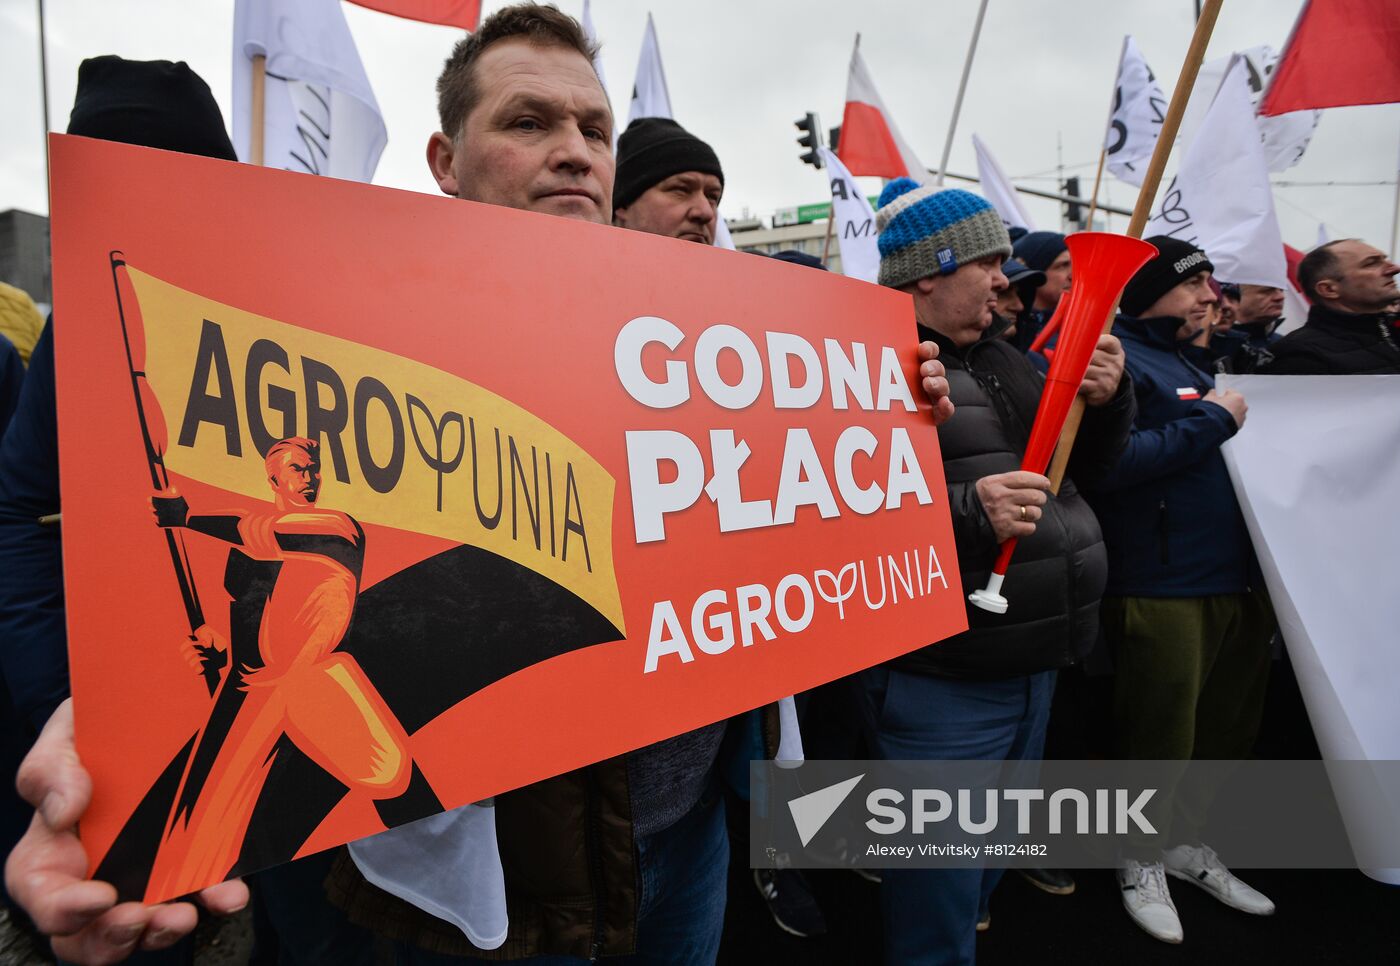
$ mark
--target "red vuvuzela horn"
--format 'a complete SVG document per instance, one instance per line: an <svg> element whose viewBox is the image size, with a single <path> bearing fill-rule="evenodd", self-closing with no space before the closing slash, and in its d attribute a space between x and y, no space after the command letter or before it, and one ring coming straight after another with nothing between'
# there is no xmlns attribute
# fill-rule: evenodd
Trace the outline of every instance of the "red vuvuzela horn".
<svg viewBox="0 0 1400 966"><path fill-rule="evenodd" d="M1060 320L1060 335L1020 469L1043 474L1047 468L1068 413L1082 383L1105 320L1130 278L1158 252L1155 246L1135 238L1105 232L1080 232L1067 237L1075 282L1054 316ZM1013 537L1003 543L986 586L968 595L973 604L987 611L1005 614L1008 604L1000 592L1017 540Z"/></svg>

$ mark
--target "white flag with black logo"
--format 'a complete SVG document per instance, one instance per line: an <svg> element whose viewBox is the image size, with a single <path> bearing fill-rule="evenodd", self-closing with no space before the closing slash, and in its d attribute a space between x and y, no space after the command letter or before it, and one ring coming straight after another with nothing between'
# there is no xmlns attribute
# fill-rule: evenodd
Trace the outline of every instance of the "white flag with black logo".
<svg viewBox="0 0 1400 966"><path fill-rule="evenodd" d="M1254 125L1244 61L1237 58L1226 74L1215 99L1191 143L1186 148L1177 176L1166 190L1142 235L1169 235L1203 248L1215 267L1214 274L1222 280L1283 288L1288 285L1286 262L1263 148Z"/></svg>
<svg viewBox="0 0 1400 966"><path fill-rule="evenodd" d="M1300 161L1320 120L1321 110L1304 110L1273 116L1255 116L1254 120L1262 143L1269 171L1276 173L1286 170ZM1184 112L1179 133L1180 144L1191 144L1233 59L1228 57L1206 62L1202 66ZM1252 105L1256 108L1280 55L1267 45L1260 45L1233 55L1243 60Z"/></svg>
<svg viewBox="0 0 1400 966"><path fill-rule="evenodd" d="M628 119L628 124L639 118L650 117L673 118L671 103L653 20L649 12L633 87Z"/></svg>
<svg viewBox="0 0 1400 966"><path fill-rule="evenodd" d="M1167 106L1166 98L1132 37L1126 36L1124 42L1114 93L1112 110L1105 139L1106 164L1110 172L1121 180L1140 187L1162 126Z"/></svg>
<svg viewBox="0 0 1400 966"><path fill-rule="evenodd" d="M832 205L832 233L836 236L841 257L842 274L877 283L880 262L874 213L868 200L860 190L851 174L833 152L824 147L819 150L830 181Z"/></svg>
<svg viewBox="0 0 1400 966"><path fill-rule="evenodd" d="M364 182L370 182L387 141L387 131L338 0L236 0L234 18L233 89L233 142L239 158L251 161L253 57L266 56L262 163L267 166Z"/></svg>

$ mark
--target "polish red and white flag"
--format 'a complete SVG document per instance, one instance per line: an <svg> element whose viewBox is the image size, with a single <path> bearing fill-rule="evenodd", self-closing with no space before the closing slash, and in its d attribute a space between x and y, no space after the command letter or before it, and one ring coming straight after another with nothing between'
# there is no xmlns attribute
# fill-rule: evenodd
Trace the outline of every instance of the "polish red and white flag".
<svg viewBox="0 0 1400 966"><path fill-rule="evenodd" d="M475 31L479 23L482 5L481 0L350 0L358 5L403 18L429 23L458 27L468 31Z"/></svg>
<svg viewBox="0 0 1400 966"><path fill-rule="evenodd" d="M1307 109L1400 102L1400 5L1393 0L1309 0L1303 7L1258 107L1259 115L1270 116Z"/></svg>
<svg viewBox="0 0 1400 966"><path fill-rule="evenodd" d="M929 179L928 171L905 141L876 89L857 42L851 60L845 110L836 154L852 175L892 178L907 176L921 183Z"/></svg>

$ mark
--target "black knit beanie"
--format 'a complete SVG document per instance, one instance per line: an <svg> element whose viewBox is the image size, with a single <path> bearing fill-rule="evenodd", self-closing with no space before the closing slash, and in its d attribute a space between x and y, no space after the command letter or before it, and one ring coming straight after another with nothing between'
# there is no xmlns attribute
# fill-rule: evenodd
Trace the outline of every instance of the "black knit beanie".
<svg viewBox="0 0 1400 966"><path fill-rule="evenodd" d="M1144 239L1158 248L1158 255L1141 268L1125 287L1120 303L1122 311L1128 316L1138 317L1172 288L1194 275L1204 272L1214 272L1214 267L1204 251L1189 243L1169 236L1160 235Z"/></svg>
<svg viewBox="0 0 1400 966"><path fill-rule="evenodd" d="M77 90L67 132L76 135L234 161L238 160L208 84L184 62L154 61L130 61L112 54L84 60L79 66Z"/></svg>
<svg viewBox="0 0 1400 966"><path fill-rule="evenodd" d="M614 210L627 207L644 192L664 179L683 172L696 171L715 175L723 185L724 177L718 157L708 144L691 134L673 120L662 118L639 118L631 123L619 139L613 203Z"/></svg>

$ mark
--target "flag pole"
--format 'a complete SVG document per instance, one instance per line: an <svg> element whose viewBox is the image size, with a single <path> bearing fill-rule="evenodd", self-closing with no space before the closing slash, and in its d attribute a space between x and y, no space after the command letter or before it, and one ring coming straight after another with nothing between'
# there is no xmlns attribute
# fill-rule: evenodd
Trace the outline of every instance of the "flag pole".
<svg viewBox="0 0 1400 966"><path fill-rule="evenodd" d="M1122 76L1122 67L1125 59L1128 35L1125 35L1120 51L1120 59L1114 76L1113 91L1110 98L1110 104L1105 123L1104 131L1105 143L1101 145L1101 150L1090 200L1090 205L1086 223L1089 229L1093 231L1093 219L1098 207L1098 197L1107 155L1107 136L1114 112L1118 104L1119 81Z"/></svg>
<svg viewBox="0 0 1400 966"><path fill-rule="evenodd" d="M253 57L251 81L252 87L250 145L250 163L260 166L264 164L265 102L266 54L258 54Z"/></svg>
<svg viewBox="0 0 1400 966"><path fill-rule="evenodd" d="M1390 248L1390 257L1394 260L1397 256L1397 235L1400 235L1400 162L1397 162L1396 196L1392 216L1392 228Z"/></svg>
<svg viewBox="0 0 1400 966"><path fill-rule="evenodd" d="M1091 195L1091 201L1086 219L1086 223L1089 230L1093 230L1093 219L1098 207L1098 198L1107 152L1107 148L1101 148L1100 156L1098 162L1093 189Z"/></svg>
<svg viewBox="0 0 1400 966"><path fill-rule="evenodd" d="M941 187L944 182L944 176L950 156L956 127L987 6L988 0L981 0L958 88L937 176L936 185Z"/></svg>
<svg viewBox="0 0 1400 966"><path fill-rule="evenodd" d="M50 123L46 46L46 38L44 0L38 0L38 39L41 74L41 99L44 130L43 139L43 145L45 165L46 186L49 181L49 159L48 138Z"/></svg>
<svg viewBox="0 0 1400 966"><path fill-rule="evenodd" d="M1223 0L1206 0L1201 15L1197 20L1192 39L1167 111L1126 232L1129 237L1140 239L1148 221L1159 185L1199 70L1204 58ZM1082 396L1077 395L1064 426L1050 468L1049 476L1053 491L1058 492L1083 415L1085 406ZM1116 299L1103 327L1106 334L1111 330L1118 304Z"/></svg>

